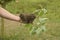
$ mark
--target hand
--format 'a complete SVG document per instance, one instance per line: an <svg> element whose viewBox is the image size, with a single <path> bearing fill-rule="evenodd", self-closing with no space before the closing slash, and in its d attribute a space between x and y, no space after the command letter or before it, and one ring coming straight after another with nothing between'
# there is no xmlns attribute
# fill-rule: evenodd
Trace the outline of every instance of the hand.
<svg viewBox="0 0 60 40"><path fill-rule="evenodd" d="M21 19L23 23L33 23L33 22L36 17L34 14L20 14L20 19Z"/></svg>

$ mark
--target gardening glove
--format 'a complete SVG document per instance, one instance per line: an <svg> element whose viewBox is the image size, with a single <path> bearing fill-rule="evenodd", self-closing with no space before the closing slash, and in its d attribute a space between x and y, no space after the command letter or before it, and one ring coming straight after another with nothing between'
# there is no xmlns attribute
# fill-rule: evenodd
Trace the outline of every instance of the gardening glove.
<svg viewBox="0 0 60 40"><path fill-rule="evenodd" d="M20 16L19 16L22 21L22 23L28 23L26 24L30 23L34 23L33 22L36 17L34 14L20 14Z"/></svg>

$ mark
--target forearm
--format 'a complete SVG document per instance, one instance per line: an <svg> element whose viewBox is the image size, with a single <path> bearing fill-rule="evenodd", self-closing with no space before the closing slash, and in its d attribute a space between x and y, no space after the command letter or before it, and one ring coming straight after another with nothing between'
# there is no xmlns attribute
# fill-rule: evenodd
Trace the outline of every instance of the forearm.
<svg viewBox="0 0 60 40"><path fill-rule="evenodd" d="M0 7L0 16L1 16L7 19L15 21L20 21L20 17L12 14L10 13L6 10Z"/></svg>

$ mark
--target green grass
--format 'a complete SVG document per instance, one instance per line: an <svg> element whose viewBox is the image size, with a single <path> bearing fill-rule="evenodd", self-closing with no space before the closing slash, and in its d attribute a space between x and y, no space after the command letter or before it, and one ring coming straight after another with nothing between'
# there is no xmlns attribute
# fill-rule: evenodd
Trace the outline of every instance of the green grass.
<svg viewBox="0 0 60 40"><path fill-rule="evenodd" d="M20 0L18 3L14 2L9 3L6 5L6 9L12 13L15 14L24 13L22 12L26 13L30 13L41 6L38 5L42 5L42 7L47 9L48 13L45 17L48 17L49 19L46 25L47 26L46 29L47 27L47 32L43 33L38 37L37 35L29 35L29 33L28 28L24 27L25 26L20 26L20 24L8 21L5 22L6 26L5 24L6 29L5 27L6 35L7 38L4 40L9 40L7 39L11 40L15 40L13 39L18 40L60 40L60 0L25 0L24 3ZM8 25L7 26L7 24L8 24ZM14 26L14 24L15 24L15 25ZM18 26L18 27L17 28L17 26ZM18 35L15 35L16 34Z"/></svg>

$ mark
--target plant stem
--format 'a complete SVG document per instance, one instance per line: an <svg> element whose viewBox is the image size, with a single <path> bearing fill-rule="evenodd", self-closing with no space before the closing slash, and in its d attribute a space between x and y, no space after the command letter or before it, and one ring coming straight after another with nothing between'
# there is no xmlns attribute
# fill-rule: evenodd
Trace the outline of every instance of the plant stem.
<svg viewBox="0 0 60 40"><path fill-rule="evenodd" d="M1 37L3 40L4 36L4 20L5 19L1 18Z"/></svg>

